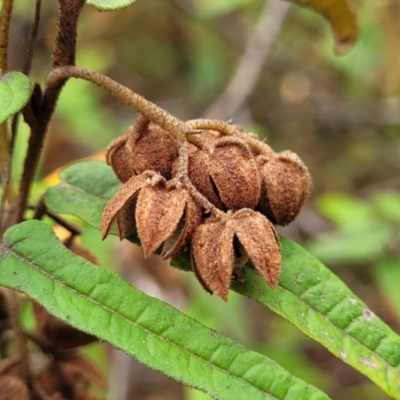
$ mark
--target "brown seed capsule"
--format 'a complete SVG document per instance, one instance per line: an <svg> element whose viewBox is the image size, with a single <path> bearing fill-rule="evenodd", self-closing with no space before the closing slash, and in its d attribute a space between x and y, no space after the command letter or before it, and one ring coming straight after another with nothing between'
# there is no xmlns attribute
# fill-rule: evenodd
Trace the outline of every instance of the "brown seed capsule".
<svg viewBox="0 0 400 400"><path fill-rule="evenodd" d="M248 146L242 139L233 137L222 137L211 144L208 149L199 150L190 156L189 167L189 177L198 190L212 203L217 207L221 209L236 210L243 208L254 208L257 204L260 192L260 185L257 167L254 159Z"/></svg>
<svg viewBox="0 0 400 400"><path fill-rule="evenodd" d="M121 237L126 232L128 223L130 229L135 225L143 250L146 257L155 251L164 243L162 254L164 258L168 258L178 253L189 241L193 231L201 221L201 210L182 186L180 180L167 181L160 175L150 170L142 174L132 178L122 186L107 204L103 212L101 229L103 238L107 236L113 221L117 219ZM130 211L135 211L129 217L124 212L126 208ZM136 197L137 201L134 208L131 207ZM121 220L121 216L129 219L129 221Z"/></svg>
<svg viewBox="0 0 400 400"><path fill-rule="evenodd" d="M156 126L150 127L137 138L132 148L132 166L136 174L138 175L148 170L155 171L167 179L170 179L172 175L172 169L174 161L178 158L178 152L176 142L173 136L166 131Z"/></svg>
<svg viewBox="0 0 400 400"><path fill-rule="evenodd" d="M131 155L126 145L128 136L126 133L125 135L121 136L116 139L108 146L106 154L106 161L113 169L118 178L123 182L126 182L130 178L136 174L132 166Z"/></svg>
<svg viewBox="0 0 400 400"><path fill-rule="evenodd" d="M273 289L277 286L281 263L280 246L278 236L272 224L261 214L249 209L243 209L229 214L224 218L213 217L207 220L195 230L192 241L192 265L197 277L208 292L214 292L223 299L227 299L232 276L235 265L235 259L237 251L244 251L246 254L240 254L241 259L245 256L250 257L255 267ZM239 242L240 246L234 247L235 239Z"/></svg>
<svg viewBox="0 0 400 400"><path fill-rule="evenodd" d="M273 158L268 160L264 157L257 157L257 161L261 180L261 193L257 208L274 223L280 225L286 225L294 220L309 197L312 189L312 180L307 168L296 154L290 151L284 151Z"/></svg>

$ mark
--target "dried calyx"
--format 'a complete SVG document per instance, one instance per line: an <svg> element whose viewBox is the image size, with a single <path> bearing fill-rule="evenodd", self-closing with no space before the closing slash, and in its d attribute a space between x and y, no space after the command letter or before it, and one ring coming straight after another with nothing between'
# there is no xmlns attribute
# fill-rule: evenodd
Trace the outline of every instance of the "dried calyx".
<svg viewBox="0 0 400 400"><path fill-rule="evenodd" d="M139 117L126 134L113 141L107 150L107 161L124 184L107 204L102 216L102 236L106 237L113 222L117 222L121 238L128 237L136 231L146 256L157 251L166 259L190 249L193 270L204 288L226 300L228 295L232 276L241 276L238 272L250 258L257 271L261 274L272 289L277 286L281 264L279 239L273 224L285 225L291 222L298 214L310 195L312 185L311 178L306 167L295 153L288 151L276 153L255 134L244 132L239 128L221 121L207 120L194 120L186 123L187 133L183 138L181 133L169 132L152 124L143 117Z"/></svg>

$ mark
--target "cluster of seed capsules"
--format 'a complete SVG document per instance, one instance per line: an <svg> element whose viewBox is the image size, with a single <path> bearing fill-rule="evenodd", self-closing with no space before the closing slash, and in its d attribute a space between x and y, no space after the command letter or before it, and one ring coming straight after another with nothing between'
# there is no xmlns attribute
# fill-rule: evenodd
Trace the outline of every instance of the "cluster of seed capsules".
<svg viewBox="0 0 400 400"><path fill-rule="evenodd" d="M165 260L190 249L192 268L204 288L226 300L228 295L232 277L243 278L243 267L249 259L271 288L275 288L278 282L281 263L279 238L273 224L285 225L291 222L298 214L310 195L312 184L309 172L299 157L291 151L275 152L256 135L220 121L195 120L187 125L197 129L196 133L189 134L182 152L182 144L169 132L140 117L126 134L113 141L107 149L107 161L123 184L107 204L102 216L102 236L106 237L113 222L117 222L121 238L129 237L134 231L138 234L145 256L157 251Z"/></svg>

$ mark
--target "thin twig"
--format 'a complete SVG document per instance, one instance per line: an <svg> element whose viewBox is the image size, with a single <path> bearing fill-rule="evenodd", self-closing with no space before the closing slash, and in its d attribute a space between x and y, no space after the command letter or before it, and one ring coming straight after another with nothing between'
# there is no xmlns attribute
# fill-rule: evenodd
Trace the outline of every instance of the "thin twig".
<svg viewBox="0 0 400 400"><path fill-rule="evenodd" d="M6 303L8 314L14 334L16 350L16 354L19 360L18 365L18 374L21 379L25 382L29 383L30 378L29 359L29 353L27 347L27 338L21 327L20 322L20 305L21 301L18 297L18 293L10 289L2 288L2 292L3 292Z"/></svg>
<svg viewBox="0 0 400 400"><path fill-rule="evenodd" d="M1 178L3 190L1 195L0 204L0 237L2 236L3 230L6 226L6 217L5 212L7 199L10 199L9 187L10 179L9 180L10 172L10 149L8 139L8 121L4 121L0 126L0 148Z"/></svg>
<svg viewBox="0 0 400 400"><path fill-rule="evenodd" d="M234 116L237 111L241 108L254 88L263 67L270 52L272 45L280 31L281 27L290 7L289 3L282 2L281 0L269 0L265 5L247 43L245 51L239 61L235 72L228 83L224 91L219 97L208 109L205 113L205 118L211 118L228 119Z"/></svg>
<svg viewBox="0 0 400 400"><path fill-rule="evenodd" d="M29 35L28 43L26 49L21 72L28 76L30 74L34 51L36 41L39 27L41 8L42 0L36 0L35 5L35 10L33 19ZM19 118L20 113L16 113L13 118L11 132L12 132L11 139L10 147L12 152L15 144L16 138L16 134Z"/></svg>
<svg viewBox="0 0 400 400"><path fill-rule="evenodd" d="M10 25L14 0L3 0L0 16L0 74L6 72L8 67L8 51L9 35Z"/></svg>
<svg viewBox="0 0 400 400"><path fill-rule="evenodd" d="M36 206L30 205L29 204L28 208L35 211L33 219L41 220L45 214L55 222L64 228L74 236L79 236L82 232L79 228L64 219L58 215L48 210L43 198L42 197Z"/></svg>
<svg viewBox="0 0 400 400"><path fill-rule="evenodd" d="M57 81L57 85L47 86L40 104L36 106L38 109L32 110L33 104L28 104L24 115L31 117L26 119L31 129L31 134L29 139L28 150L25 158L22 176L19 191L19 195L15 211L14 222L17 223L21 221L26 207L32 183L38 167L40 155L43 148L48 125L51 117L55 109L57 100L63 86L68 78L66 75L64 78ZM59 13L58 28L52 62L52 68L68 65L73 65L75 61L77 37L77 28L79 16L83 6L86 0L59 0L60 6Z"/></svg>
<svg viewBox="0 0 400 400"><path fill-rule="evenodd" d="M7 120L0 125L0 159L1 177L3 189L0 202L0 236L2 233L4 222L4 213L6 202L8 196L9 180L9 167L11 154L10 154L9 131L10 127ZM7 71L8 65L8 61L9 33L13 7L13 0L4 0L1 8L0 17L0 76Z"/></svg>

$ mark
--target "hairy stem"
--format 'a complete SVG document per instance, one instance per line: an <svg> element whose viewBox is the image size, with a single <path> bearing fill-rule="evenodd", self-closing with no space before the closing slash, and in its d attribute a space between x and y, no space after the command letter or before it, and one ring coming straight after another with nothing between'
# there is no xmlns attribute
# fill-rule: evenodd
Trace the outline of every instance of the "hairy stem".
<svg viewBox="0 0 400 400"><path fill-rule="evenodd" d="M259 139L258 135L251 133L242 131L241 128L236 127L236 126L224 121L212 119L196 119L194 120L187 121L187 126L191 129L198 129L213 130L218 132L223 135L230 136L235 136L243 139L256 154L262 154L271 157L275 155L275 152L271 149L269 145Z"/></svg>
<svg viewBox="0 0 400 400"><path fill-rule="evenodd" d="M5 217L4 213L6 201L8 196L9 180L10 151L9 134L9 125L7 120L0 125L0 160L1 176L3 191L0 202L0 233L1 235ZM9 36L10 25L13 7L13 0L3 0L0 15L0 76L6 72L8 67L8 58Z"/></svg>
<svg viewBox="0 0 400 400"><path fill-rule="evenodd" d="M10 289L2 288L2 292L3 292L12 329L14 333L16 350L16 355L18 359L18 366L17 371L18 375L24 382L29 383L30 375L29 370L29 353L27 347L27 340L26 336L22 330L20 323L20 305L21 301L16 291Z"/></svg>
<svg viewBox="0 0 400 400"><path fill-rule="evenodd" d="M74 66L55 68L49 75L47 81L47 87L50 88L59 84L59 82L69 78L79 78L90 82L105 90L112 95L124 103L133 108L147 119L173 134L177 138L185 136L188 131L186 124L169 113L121 84L106 76L91 70Z"/></svg>
<svg viewBox="0 0 400 400"><path fill-rule="evenodd" d="M28 76L30 72L33 58L34 50L35 45L37 37L39 25L42 0L36 0L35 5L35 10L28 41L27 47L26 47L24 59L21 72ZM16 139L16 135L20 112L14 115L12 123L12 133L10 147L12 153L15 143Z"/></svg>
<svg viewBox="0 0 400 400"><path fill-rule="evenodd" d="M10 203L13 197L10 191L10 166L11 162L10 151L8 136L8 121L4 121L0 126L0 154L1 178L3 190L1 195L0 204L0 237L2 236L4 229L7 225L5 211L7 199Z"/></svg>
<svg viewBox="0 0 400 400"><path fill-rule="evenodd" d="M33 104L27 106L32 108L25 114L25 118L31 128L31 132L21 180L18 200L14 217L14 222L17 223L21 221L26 207L32 183L37 170L41 153L43 148L48 125L55 108L57 100L63 86L69 77L67 76L62 79L58 80L56 84L47 86L43 96L33 110ZM62 66L74 64L75 60L77 36L77 26L80 13L86 0L59 0L59 12L58 29L53 53L52 66L53 69Z"/></svg>
<svg viewBox="0 0 400 400"><path fill-rule="evenodd" d="M1 9L0 18L0 74L7 72L8 62L8 54L9 32L11 19L13 7L13 0L3 0L3 4Z"/></svg>

